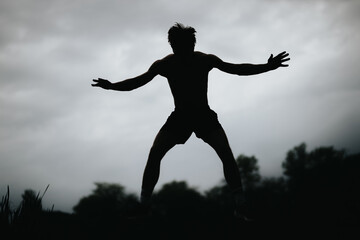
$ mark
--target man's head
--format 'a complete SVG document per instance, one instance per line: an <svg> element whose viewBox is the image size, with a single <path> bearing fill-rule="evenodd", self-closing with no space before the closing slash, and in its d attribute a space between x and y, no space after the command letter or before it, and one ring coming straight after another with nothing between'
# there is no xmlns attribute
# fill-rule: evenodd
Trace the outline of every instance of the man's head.
<svg viewBox="0 0 360 240"><path fill-rule="evenodd" d="M186 27L179 23L177 23L169 29L168 34L168 41L170 44L175 54L185 54L192 53L194 50L196 39L195 34L196 32L194 28L188 26Z"/></svg>

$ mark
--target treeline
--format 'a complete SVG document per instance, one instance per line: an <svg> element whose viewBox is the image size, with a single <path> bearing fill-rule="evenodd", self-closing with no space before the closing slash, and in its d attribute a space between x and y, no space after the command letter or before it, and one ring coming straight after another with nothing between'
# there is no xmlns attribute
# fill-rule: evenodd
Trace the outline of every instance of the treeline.
<svg viewBox="0 0 360 240"><path fill-rule="evenodd" d="M122 185L113 183L95 183L95 188L90 195L83 197L73 208L74 214L67 214L50 210L41 210L41 198L33 193L27 192L27 198L23 195L22 207L30 210L33 203L35 211L25 210L23 214L20 209L16 214L7 207L8 196L3 197L1 204L1 226L6 226L9 231L15 234L19 229L23 232L34 234L50 236L55 239L74 238L83 237L88 239L97 238L105 239L117 236L127 239L133 239L151 236L164 239L193 239L197 238L226 239L243 234L255 234L253 226L331 226L336 227L347 226L359 226L360 208L360 154L349 155L343 150L338 150L332 147L320 147L308 152L306 144L303 143L288 151L285 159L282 164L283 172L282 176L270 178L264 178L259 173L258 160L253 156L240 155L236 160L242 174L243 184L246 191L250 209L253 213L255 221L244 225L237 221L233 216L233 202L231 193L225 183L216 186L201 194L196 188L190 187L185 181L173 182L163 185L161 189L154 194L152 205L151 216L141 219L130 219L131 212L138 207L138 196L128 193Z"/></svg>

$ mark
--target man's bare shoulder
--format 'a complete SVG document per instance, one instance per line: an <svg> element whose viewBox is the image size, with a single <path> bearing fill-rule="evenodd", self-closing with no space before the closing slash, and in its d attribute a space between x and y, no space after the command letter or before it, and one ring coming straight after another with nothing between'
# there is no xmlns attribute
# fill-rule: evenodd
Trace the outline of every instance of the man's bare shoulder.
<svg viewBox="0 0 360 240"><path fill-rule="evenodd" d="M209 54L198 51L194 51L194 56L196 61L200 61L207 64L212 67L220 60L221 61L217 56L213 54ZM170 54L166 56L165 57L154 62L153 66L157 68L158 69L162 69L167 68L177 62L178 59L176 58L175 54Z"/></svg>
<svg viewBox="0 0 360 240"><path fill-rule="evenodd" d="M170 54L161 59L156 60L151 66L149 70L151 72L155 72L153 73L159 74L163 76L165 76L168 68L169 68L169 63L172 61L173 57L174 54Z"/></svg>
<svg viewBox="0 0 360 240"><path fill-rule="evenodd" d="M195 56L204 58L208 58L211 54L209 54L199 51L195 51L194 54Z"/></svg>
<svg viewBox="0 0 360 240"><path fill-rule="evenodd" d="M172 60L174 58L174 54L170 54L166 56L161 59L160 59L155 62L160 63L165 63Z"/></svg>
<svg viewBox="0 0 360 240"><path fill-rule="evenodd" d="M169 62L170 59L174 57L172 56L175 54L170 54L161 59L156 60L152 65L151 68L160 68L165 65L163 64L167 64L165 63Z"/></svg>
<svg viewBox="0 0 360 240"><path fill-rule="evenodd" d="M215 55L213 54L209 54L201 52L195 52L196 56L203 62L204 62L211 68L216 67L221 61L221 59Z"/></svg>
<svg viewBox="0 0 360 240"><path fill-rule="evenodd" d="M216 56L217 55L205 53L198 51L197 51L193 53L195 54L195 55L199 57L204 58L211 61L217 60L220 58Z"/></svg>
<svg viewBox="0 0 360 240"><path fill-rule="evenodd" d="M209 54L198 51L194 51L194 56L197 57L204 59L210 59L208 60L214 59L218 59L218 57L217 56L213 54ZM163 58L156 61L156 63L165 63L169 61L172 61L175 57L175 55L174 54L170 54L168 55Z"/></svg>

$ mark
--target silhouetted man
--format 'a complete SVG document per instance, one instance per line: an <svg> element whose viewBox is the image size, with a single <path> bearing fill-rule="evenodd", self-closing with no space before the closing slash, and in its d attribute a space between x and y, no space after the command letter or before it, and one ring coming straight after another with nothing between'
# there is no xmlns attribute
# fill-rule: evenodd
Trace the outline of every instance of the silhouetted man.
<svg viewBox="0 0 360 240"><path fill-rule="evenodd" d="M288 67L283 63L289 60L287 52L282 52L274 58L272 54L266 64L235 64L224 62L215 55L194 51L196 41L194 28L186 27L178 23L168 30L168 40L172 48L173 53L153 63L147 72L134 78L114 83L101 78L95 80L92 86L119 91L129 91L140 87L151 81L155 76L160 75L167 78L174 100L175 108L157 135L150 151L144 173L141 194L141 202L147 206L159 177L161 160L168 151L177 144L184 144L193 132L216 151L223 164L224 175L227 183L233 192L236 205L235 215L241 218L246 218L243 212L245 201L239 171L225 133L217 118L217 114L209 107L207 98L208 80L208 74L214 67L226 73L241 75L251 75L258 74L282 67Z"/></svg>

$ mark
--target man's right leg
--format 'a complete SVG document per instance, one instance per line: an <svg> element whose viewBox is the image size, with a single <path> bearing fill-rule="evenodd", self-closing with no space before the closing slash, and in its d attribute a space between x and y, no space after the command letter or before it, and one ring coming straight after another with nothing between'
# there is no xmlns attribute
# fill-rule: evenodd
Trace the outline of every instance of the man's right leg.
<svg viewBox="0 0 360 240"><path fill-rule="evenodd" d="M159 178L160 172L160 164L162 159L169 150L176 145L176 138L171 132L167 131L160 130L155 139L152 147L149 154L147 163L144 171L142 184L141 195L141 202L146 205L149 204L150 199L156 184Z"/></svg>

